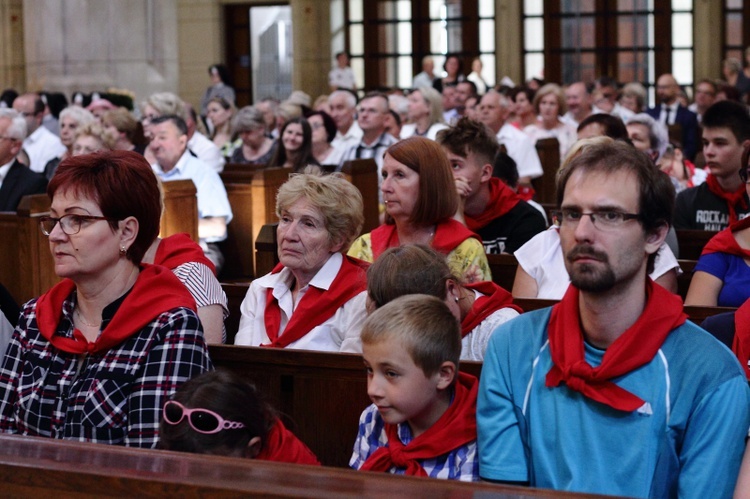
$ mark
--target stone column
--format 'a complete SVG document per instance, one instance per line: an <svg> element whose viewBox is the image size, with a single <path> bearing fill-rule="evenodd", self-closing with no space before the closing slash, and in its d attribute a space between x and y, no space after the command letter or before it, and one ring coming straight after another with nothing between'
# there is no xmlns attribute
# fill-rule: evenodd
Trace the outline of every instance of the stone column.
<svg viewBox="0 0 750 499"><path fill-rule="evenodd" d="M290 4L292 9L293 43L294 50L292 86L296 90L301 90L310 95L313 102L318 95L330 93L327 77L332 65L330 17L330 0L292 0Z"/></svg>
<svg viewBox="0 0 750 499"><path fill-rule="evenodd" d="M723 29L711 29L707 27L722 27L724 23L722 2L711 0L695 0L694 5L693 25L694 71L694 81L696 82L704 78L714 79L720 77L722 68L723 52Z"/></svg>
<svg viewBox="0 0 750 499"><path fill-rule="evenodd" d="M6 88L13 88L20 92L25 92L24 58L23 17L23 0L7 0L0 3L0 87L0 91Z"/></svg>
<svg viewBox="0 0 750 499"><path fill-rule="evenodd" d="M77 90L86 92L103 91L112 86L127 89L135 93L136 103L155 91L177 91L179 82L178 61L176 0L23 0L27 90L60 90L68 95Z"/></svg>
<svg viewBox="0 0 750 499"><path fill-rule="evenodd" d="M495 5L496 59L496 69L495 82L499 82L503 76L508 76L519 85L525 81L522 62L523 40L521 35L522 17L522 2L515 0L496 0Z"/></svg>

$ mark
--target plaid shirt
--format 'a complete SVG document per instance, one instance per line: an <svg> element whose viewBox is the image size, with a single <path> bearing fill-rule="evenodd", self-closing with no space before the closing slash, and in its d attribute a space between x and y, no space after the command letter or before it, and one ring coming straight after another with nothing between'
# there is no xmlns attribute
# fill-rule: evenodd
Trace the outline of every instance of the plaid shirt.
<svg viewBox="0 0 750 499"><path fill-rule="evenodd" d="M475 440L469 443L443 455L419 461L429 477L463 481L479 481L479 461L477 451L477 442ZM358 435L354 445L353 454L348 465L357 470L361 468L369 456L375 452L379 447L387 446L388 440L385 429L385 423L374 404L364 410L360 418ZM401 422L398 426L398 437L405 446L413 440L409 425ZM395 474L405 474L406 469L393 467L389 472Z"/></svg>
<svg viewBox="0 0 750 499"><path fill-rule="evenodd" d="M36 318L36 300L31 300L25 305L0 369L0 432L149 448L156 446L162 406L179 386L188 379L212 368L199 319L192 310L179 308L162 313L141 330L113 349L95 354L78 355L58 350L39 333ZM63 315L56 334L72 338L75 297L73 292L63 305ZM103 329L121 302L105 307Z"/></svg>

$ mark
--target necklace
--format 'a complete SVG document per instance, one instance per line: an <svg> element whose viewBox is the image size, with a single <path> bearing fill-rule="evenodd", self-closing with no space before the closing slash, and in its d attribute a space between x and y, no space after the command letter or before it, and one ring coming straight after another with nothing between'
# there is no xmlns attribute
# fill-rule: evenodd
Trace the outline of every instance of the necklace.
<svg viewBox="0 0 750 499"><path fill-rule="evenodd" d="M76 307L75 314L81 322L82 323L86 326L94 328L99 328L101 325L101 321L97 324L92 324L87 322L82 315L78 309Z"/></svg>

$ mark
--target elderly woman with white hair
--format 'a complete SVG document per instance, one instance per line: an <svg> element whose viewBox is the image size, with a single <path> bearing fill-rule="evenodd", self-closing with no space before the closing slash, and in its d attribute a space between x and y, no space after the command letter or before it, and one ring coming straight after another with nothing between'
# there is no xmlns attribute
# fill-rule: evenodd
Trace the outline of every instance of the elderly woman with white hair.
<svg viewBox="0 0 750 499"><path fill-rule="evenodd" d="M97 121L96 117L89 111L79 106L74 105L66 108L61 111L59 119L60 127L60 140L68 150L60 157L54 158L47 163L44 170L44 174L47 179L51 179L61 161L73 155L73 147L77 130Z"/></svg>
<svg viewBox="0 0 750 499"><path fill-rule="evenodd" d="M627 120L626 125L629 137L635 148L646 153L651 159L656 164L666 150L669 143L668 133L664 125L658 122L646 113L639 113Z"/></svg>
<svg viewBox="0 0 750 499"><path fill-rule="evenodd" d="M423 136L432 140L436 140L437 133L441 130L448 128L443 119L442 95L432 87L421 87L412 91L408 97L408 111L407 113L410 123L405 125L401 129L400 138L405 139L414 135Z"/></svg>
<svg viewBox="0 0 750 499"><path fill-rule="evenodd" d="M253 281L240 307L241 315L239 330L235 338L235 344L253 346L361 353L360 331L365 318L366 286L366 263L345 254L363 226L362 198L357 188L338 174L323 176L306 173L291 176L279 190L276 203L276 211L279 221L277 230L279 263L272 272Z"/></svg>

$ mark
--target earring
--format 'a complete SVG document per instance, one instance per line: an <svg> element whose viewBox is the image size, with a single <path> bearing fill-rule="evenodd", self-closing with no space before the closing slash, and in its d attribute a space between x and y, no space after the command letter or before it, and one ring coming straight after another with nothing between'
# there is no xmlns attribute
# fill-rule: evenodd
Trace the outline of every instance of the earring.
<svg viewBox="0 0 750 499"><path fill-rule="evenodd" d="M454 299L457 304L459 301L459 297L455 296Z"/></svg>
<svg viewBox="0 0 750 499"><path fill-rule="evenodd" d="M127 250L126 249L124 246L121 246L119 252L121 256L123 256L125 255Z"/></svg>

